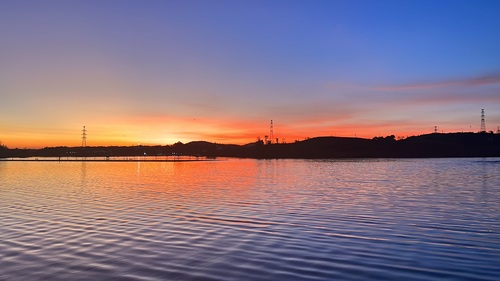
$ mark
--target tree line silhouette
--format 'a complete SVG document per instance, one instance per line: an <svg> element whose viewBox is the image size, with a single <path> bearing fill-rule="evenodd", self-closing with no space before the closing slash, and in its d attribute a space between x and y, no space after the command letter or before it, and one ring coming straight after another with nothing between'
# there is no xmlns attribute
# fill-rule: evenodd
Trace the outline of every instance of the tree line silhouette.
<svg viewBox="0 0 500 281"><path fill-rule="evenodd" d="M260 140L246 145L222 144L203 141L195 141L184 144L179 142L172 145L156 146L104 146L82 147L47 147L40 149L10 149L4 145L0 145L0 158L27 157L107 157L130 156L178 156L233 157L263 159L282 158L322 159L335 158L416 158L439 157L500 157L500 134L486 133L435 133L410 137L398 140L394 136L378 137L371 139L345 137L317 137L291 143L267 144Z"/></svg>

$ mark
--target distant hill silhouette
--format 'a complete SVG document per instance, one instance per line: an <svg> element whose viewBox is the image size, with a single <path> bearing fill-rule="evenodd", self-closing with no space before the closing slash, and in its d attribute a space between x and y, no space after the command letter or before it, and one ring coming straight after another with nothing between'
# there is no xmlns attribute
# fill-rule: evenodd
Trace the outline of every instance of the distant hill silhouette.
<svg viewBox="0 0 500 281"><path fill-rule="evenodd" d="M161 146L127 146L87 147L49 147L41 149L9 149L3 146L0 147L0 158L17 157L109 157L120 156L141 156L146 155L153 156L182 155L216 157L233 157L262 159L281 158L325 159L330 158L416 158L439 157L500 157L500 134L486 133L451 133L445 134L435 133L426 135L414 136L401 140L396 140L394 136L378 137L371 139L340 137L318 137L287 144L265 144L261 141L244 145L220 144L201 141L195 141L184 144L180 142L171 145Z"/></svg>

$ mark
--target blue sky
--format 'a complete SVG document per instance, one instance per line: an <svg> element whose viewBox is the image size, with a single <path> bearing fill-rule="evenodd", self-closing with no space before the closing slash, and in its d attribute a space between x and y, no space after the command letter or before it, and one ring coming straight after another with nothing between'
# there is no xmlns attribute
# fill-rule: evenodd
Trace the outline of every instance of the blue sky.
<svg viewBox="0 0 500 281"><path fill-rule="evenodd" d="M78 145L80 128L85 124L89 130L88 143L92 145L145 143L162 144L200 139L228 143L245 143L267 134L270 119L275 120L275 134L288 141L320 135L358 136L370 138L379 135L405 135L428 133L437 125L443 132L479 130L480 109L486 109L488 130L495 130L500 123L500 2L496 1L1 1L0 6L0 97L0 141L10 146Z"/></svg>

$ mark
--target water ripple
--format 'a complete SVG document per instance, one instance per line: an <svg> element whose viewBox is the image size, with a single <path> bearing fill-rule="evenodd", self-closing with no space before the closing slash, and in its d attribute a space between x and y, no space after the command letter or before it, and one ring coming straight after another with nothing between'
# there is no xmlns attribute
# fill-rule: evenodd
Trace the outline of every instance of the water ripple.
<svg viewBox="0 0 500 281"><path fill-rule="evenodd" d="M0 162L0 280L444 280L496 280L500 274L500 217L498 160L470 159L434 159L412 160L395 160L316 161L304 160L233 160L197 163L108 163Z"/></svg>

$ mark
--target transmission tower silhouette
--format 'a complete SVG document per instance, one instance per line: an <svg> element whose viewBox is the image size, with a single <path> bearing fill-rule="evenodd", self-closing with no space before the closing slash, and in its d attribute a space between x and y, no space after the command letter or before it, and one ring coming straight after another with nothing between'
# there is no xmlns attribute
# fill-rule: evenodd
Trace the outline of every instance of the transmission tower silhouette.
<svg viewBox="0 0 500 281"><path fill-rule="evenodd" d="M84 127L83 125L82 134L82 147L86 147L87 129L86 131L85 125Z"/></svg>
<svg viewBox="0 0 500 281"><path fill-rule="evenodd" d="M481 111L481 123L480 132L486 132L485 119L485 113L483 108Z"/></svg>
<svg viewBox="0 0 500 281"><path fill-rule="evenodd" d="M273 120L271 120L270 123L270 129L269 142L272 143L274 138L273 127Z"/></svg>

